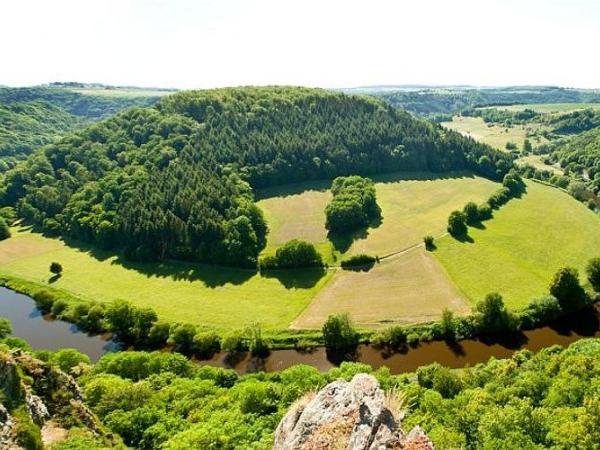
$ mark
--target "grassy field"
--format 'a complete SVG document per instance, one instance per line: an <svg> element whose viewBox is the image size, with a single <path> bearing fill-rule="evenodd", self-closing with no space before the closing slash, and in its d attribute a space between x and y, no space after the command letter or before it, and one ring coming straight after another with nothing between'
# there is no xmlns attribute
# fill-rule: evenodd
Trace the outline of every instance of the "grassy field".
<svg viewBox="0 0 600 450"><path fill-rule="evenodd" d="M402 250L422 241L423 236L429 234L438 235L444 232L449 213L454 209L461 208L469 201L483 202L499 185L486 179L462 174L450 174L443 177L420 173L375 177L378 202L382 210L383 221L377 228L370 228L363 234L356 237L349 247L342 246L341 250L334 252L327 238L324 210L331 196L327 189L330 182L289 186L283 190L270 190L261 192L261 200L257 203L264 211L270 230L266 253L272 252L274 248L292 238L301 238L315 243L330 263L333 255L339 259L342 254L365 253L382 256Z"/></svg>
<svg viewBox="0 0 600 450"><path fill-rule="evenodd" d="M494 291L501 293L510 307L517 308L525 306L532 298L546 294L552 276L560 267L573 266L580 271L582 283L585 279L583 269L590 258L600 256L600 217L560 190L537 183L528 183L528 192L520 199L514 199L495 213L492 220L485 222L485 229L469 228L469 234L474 242L460 242L448 236L437 241L438 248L434 253L455 283L472 303L480 300L488 293Z"/></svg>
<svg viewBox="0 0 600 450"><path fill-rule="evenodd" d="M495 106L490 108L502 109L512 111L521 111L525 109L530 109L540 113L564 113L578 110L591 108L596 109L600 109L600 103L552 103L550 104L523 104L504 106Z"/></svg>
<svg viewBox="0 0 600 450"><path fill-rule="evenodd" d="M375 327L393 324L409 324L420 323L439 319L444 308L448 308L459 314L467 314L470 309L463 299L461 294L449 279L443 268L430 253L420 246L405 253L382 261L367 272L338 270L329 284L317 294L316 298L291 326L298 328L319 328L330 314L345 312L349 313L355 323L365 327Z"/></svg>
<svg viewBox="0 0 600 450"><path fill-rule="evenodd" d="M117 256L84 248L80 249L66 245L60 240L47 238L23 229L13 229L13 237L0 243L0 272L37 282L48 283L50 274L48 270L50 262L57 261L63 265L65 274L51 285L86 299L107 302L120 298L129 300L136 304L151 307L164 319L212 326L219 328L241 327L251 321L258 321L265 328L286 328L310 302L317 292L330 278L332 274L308 270L277 273L277 277L267 277L248 271L208 266L177 263L149 264L122 263Z"/></svg>
<svg viewBox="0 0 600 450"><path fill-rule="evenodd" d="M515 125L509 129L502 126L487 124L479 117L471 117L455 116L451 122L445 122L441 124L445 127L451 129L503 151L507 150L505 145L509 142L516 144L519 149L523 148L523 143L529 130L533 132L540 130L542 126L537 124ZM530 138L532 145L534 146L548 142L544 138L535 136Z"/></svg>
<svg viewBox="0 0 600 450"><path fill-rule="evenodd" d="M538 169L543 170L548 170L557 174L563 174L563 170L557 165L549 165L544 163L541 155L527 155L516 160L516 163L522 165L530 165Z"/></svg>

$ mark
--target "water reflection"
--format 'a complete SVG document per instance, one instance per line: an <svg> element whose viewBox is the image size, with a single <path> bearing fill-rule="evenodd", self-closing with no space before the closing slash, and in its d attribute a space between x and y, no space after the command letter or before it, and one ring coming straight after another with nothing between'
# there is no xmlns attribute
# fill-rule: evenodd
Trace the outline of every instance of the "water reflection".
<svg viewBox="0 0 600 450"><path fill-rule="evenodd" d="M25 339L35 350L57 350L61 348L74 348L88 355L92 361L96 361L106 352L119 350L119 346L116 342L109 340L107 336L91 336L80 330L74 325L66 322L55 320L48 316L44 316L36 306L34 301L28 296L16 293L6 288L0 287L0 316L10 320L13 328L13 335Z"/></svg>

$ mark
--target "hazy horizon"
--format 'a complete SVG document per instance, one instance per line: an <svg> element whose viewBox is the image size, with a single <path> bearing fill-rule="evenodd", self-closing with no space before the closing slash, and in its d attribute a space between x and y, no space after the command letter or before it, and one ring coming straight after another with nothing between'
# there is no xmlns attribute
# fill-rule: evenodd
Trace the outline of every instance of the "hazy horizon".
<svg viewBox="0 0 600 450"><path fill-rule="evenodd" d="M79 2L72 0L23 0L0 5L0 12L6 20L0 31L0 39L6 43L0 85L28 86L59 82L101 83L109 85L185 89L249 85L294 85L341 89L395 85L500 87L513 86L555 86L592 89L600 89L600 59L595 57L595 46L600 40L600 3L594 0L478 0L398 2L380 0L367 3L356 1L328 1L278 2L274 0L202 0L116 0Z"/></svg>

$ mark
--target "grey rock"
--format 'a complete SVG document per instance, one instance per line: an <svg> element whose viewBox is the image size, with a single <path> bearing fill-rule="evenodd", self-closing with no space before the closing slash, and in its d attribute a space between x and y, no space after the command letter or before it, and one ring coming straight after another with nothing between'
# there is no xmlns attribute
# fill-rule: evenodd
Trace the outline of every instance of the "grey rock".
<svg viewBox="0 0 600 450"><path fill-rule="evenodd" d="M433 450L434 446L421 429L416 428L406 435L400 428L400 413L396 411L397 417L385 405L385 396L376 379L368 374L358 374L350 382L339 380L332 382L312 397L306 397L292 406L275 431L274 450L324 450L333 449L370 450L397 449Z"/></svg>

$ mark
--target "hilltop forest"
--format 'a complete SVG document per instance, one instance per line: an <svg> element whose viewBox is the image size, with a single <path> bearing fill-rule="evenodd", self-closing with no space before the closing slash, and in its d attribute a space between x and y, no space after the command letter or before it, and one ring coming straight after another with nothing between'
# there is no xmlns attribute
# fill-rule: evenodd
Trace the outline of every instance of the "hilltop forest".
<svg viewBox="0 0 600 450"><path fill-rule="evenodd" d="M396 171L425 171L438 172L466 169L492 179L500 180L512 166L511 156L496 151L485 145L391 107L376 99L302 88L269 87L265 88L240 88L178 93L161 99L154 107L132 109L74 132L38 151L24 164L6 174L0 197L2 204L15 206L19 216L51 233L72 237L107 248L124 249L127 256L136 260L184 259L231 265L255 267L258 254L264 246L267 228L261 212L254 203L252 188L354 174L365 175Z"/></svg>

